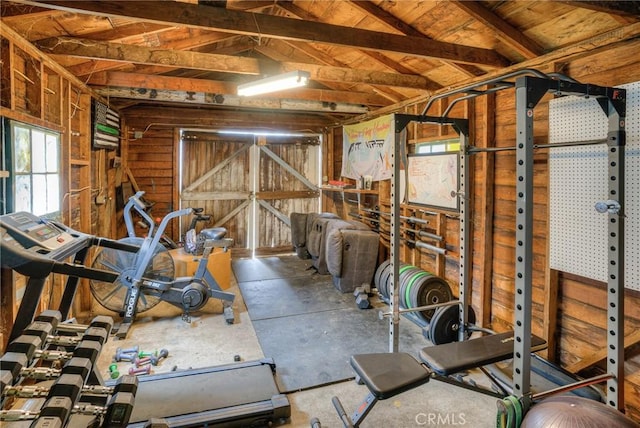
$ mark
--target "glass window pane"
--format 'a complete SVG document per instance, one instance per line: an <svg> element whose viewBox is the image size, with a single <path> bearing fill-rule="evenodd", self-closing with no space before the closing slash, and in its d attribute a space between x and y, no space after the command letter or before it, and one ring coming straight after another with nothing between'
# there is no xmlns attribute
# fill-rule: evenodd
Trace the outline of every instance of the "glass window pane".
<svg viewBox="0 0 640 428"><path fill-rule="evenodd" d="M23 173L31 171L31 155L30 130L27 128L15 126L14 129L14 173Z"/></svg>
<svg viewBox="0 0 640 428"><path fill-rule="evenodd" d="M446 145L444 144L433 144L431 147L432 154L433 153L438 153L445 152L446 150Z"/></svg>
<svg viewBox="0 0 640 428"><path fill-rule="evenodd" d="M59 140L58 136L51 134L46 134L46 172L52 173L53 172L58 172L58 164L59 160L58 149L59 145L58 140Z"/></svg>
<svg viewBox="0 0 640 428"><path fill-rule="evenodd" d="M460 143L458 142L454 142L456 143L449 143L447 147L447 151L449 152L460 151Z"/></svg>
<svg viewBox="0 0 640 428"><path fill-rule="evenodd" d="M15 207L14 211L24 211L31 212L31 198L32 194L31 189L31 175L16 175L15 178L15 196L14 203Z"/></svg>
<svg viewBox="0 0 640 428"><path fill-rule="evenodd" d="M34 129L32 132L32 172L37 173L46 172L46 163L45 140L45 134L42 132Z"/></svg>
<svg viewBox="0 0 640 428"><path fill-rule="evenodd" d="M431 146L428 144L420 144L417 149L417 153L430 153L431 151Z"/></svg>
<svg viewBox="0 0 640 428"><path fill-rule="evenodd" d="M60 207L60 197L59 176L55 174L47 174L47 206L46 213L51 213L59 211Z"/></svg>
<svg viewBox="0 0 640 428"><path fill-rule="evenodd" d="M48 213L47 208L47 187L46 176L41 174L33 174L33 208L32 213L36 215L43 215Z"/></svg>

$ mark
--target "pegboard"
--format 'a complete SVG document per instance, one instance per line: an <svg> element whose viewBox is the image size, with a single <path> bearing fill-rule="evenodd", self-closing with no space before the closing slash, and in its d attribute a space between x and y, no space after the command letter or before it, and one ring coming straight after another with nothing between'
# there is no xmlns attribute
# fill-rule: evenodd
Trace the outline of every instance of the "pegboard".
<svg viewBox="0 0 640 428"><path fill-rule="evenodd" d="M550 268L606 282L607 278L607 215L598 213L594 207L597 202L607 200L608 185L607 146L603 144L592 146L560 147L551 149L549 159L550 189ZM619 86L627 90L627 115L625 161L625 203L623 208L625 215L625 288L640 290L640 82ZM595 99L571 96L551 100L549 107L549 143L555 143L604 139L607 135L607 118Z"/></svg>

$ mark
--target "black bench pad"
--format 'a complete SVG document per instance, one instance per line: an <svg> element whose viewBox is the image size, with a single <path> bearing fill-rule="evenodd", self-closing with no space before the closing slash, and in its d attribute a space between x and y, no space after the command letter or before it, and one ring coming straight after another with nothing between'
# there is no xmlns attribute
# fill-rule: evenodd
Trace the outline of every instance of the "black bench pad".
<svg viewBox="0 0 640 428"><path fill-rule="evenodd" d="M351 364L355 371L360 377L377 399L381 400L386 399L403 392L414 388L429 381L430 377L430 372L419 362L412 356L406 353L373 353L371 354L360 354L351 356Z"/></svg>
<svg viewBox="0 0 640 428"><path fill-rule="evenodd" d="M456 342L423 348L420 352L420 360L439 375L445 376L478 367L512 358L514 337L513 332L507 332L494 335L489 335L461 342ZM531 351L536 352L546 348L546 341L536 336L532 336L531 343Z"/></svg>

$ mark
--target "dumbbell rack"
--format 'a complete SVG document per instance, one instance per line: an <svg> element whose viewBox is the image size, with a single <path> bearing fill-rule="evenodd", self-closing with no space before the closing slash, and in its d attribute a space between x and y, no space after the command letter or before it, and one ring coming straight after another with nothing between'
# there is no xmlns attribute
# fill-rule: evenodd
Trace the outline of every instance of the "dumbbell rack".
<svg viewBox="0 0 640 428"><path fill-rule="evenodd" d="M0 425L7 428L24 426L24 421L31 421L30 427L90 427L98 426L123 427L127 425L132 411L138 383L136 376L122 376L114 387L106 387L95 365L103 345L108 338L114 323L110 317L102 316L95 317L88 326L62 323L61 312L48 310L35 317L22 333L8 344L5 353L0 359L0 389L2 393L0 401Z"/></svg>

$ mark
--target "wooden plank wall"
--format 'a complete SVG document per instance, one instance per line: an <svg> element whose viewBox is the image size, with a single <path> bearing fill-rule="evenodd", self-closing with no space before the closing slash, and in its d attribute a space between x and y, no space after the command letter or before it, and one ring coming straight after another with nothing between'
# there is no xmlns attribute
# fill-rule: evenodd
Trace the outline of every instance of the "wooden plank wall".
<svg viewBox="0 0 640 428"><path fill-rule="evenodd" d="M1 52L0 71L0 116L53 131L60 134L61 221L79 231L91 233L91 203L93 186L91 180L91 141L90 122L91 92L85 85L52 60L6 26L0 26L0 48ZM0 319L0 353L3 349L25 291L26 277L2 268L0 289L2 309ZM67 279L65 275L53 274L47 280L36 311L58 307ZM71 316L82 316L90 307L90 297L86 281L82 281L74 302Z"/></svg>
<svg viewBox="0 0 640 428"><path fill-rule="evenodd" d="M549 270L547 255L548 249L548 150L537 150L534 159L534 209L533 312L532 327L535 334L548 338L551 344L558 343L547 357L567 368L585 375L598 371L603 364L606 341L606 284ZM493 154L473 155L473 208L474 246L472 280L472 305L484 325L502 331L512 328L514 295L515 153L506 151ZM560 71L582 82L608 86L615 86L640 80L640 41L632 41L565 59L560 63L548 64L539 70L545 72ZM483 147L506 147L515 145L515 95L513 90L504 90L491 97L480 97L466 106L467 110L452 113L451 117L468 117L471 123L471 145ZM626 289L625 298L626 315L625 324L626 342L632 344L627 351L625 366L625 402L627 414L640 421L640 336L637 331L640 326L640 293ZM444 276L455 291L458 274L456 244L458 237L457 221L448 219L444 230L448 251ZM548 94L535 108L534 143L548 143L548 102L554 97ZM403 261L417 264L427 270L435 269L435 257L422 255L406 247L401 252ZM437 137L410 126L410 140L414 142ZM388 183L381 183L380 198L384 200L389 188ZM338 179L339 169L335 169L329 179ZM323 209L333 209L325 197ZM342 150L341 144L335 147L336 156ZM405 212L417 212L409 207L404 207ZM333 135L341 135L341 131L333 130ZM407 108L407 113L421 110Z"/></svg>
<svg viewBox="0 0 640 428"><path fill-rule="evenodd" d="M148 118L143 116L130 116L125 119L124 127L126 139L124 143L122 163L122 184L116 191L117 223L118 237L126 236L126 230L122 214L122 209L130 196L138 190L144 191L144 199L153 205L149 213L154 218L161 218L173 210L175 154L174 141L174 129L170 126L151 127L144 131L149 124ZM141 237L145 234L145 230L137 227L136 234ZM142 130L142 135L137 139L132 130ZM173 237L178 225L174 225L171 231L167 233Z"/></svg>

